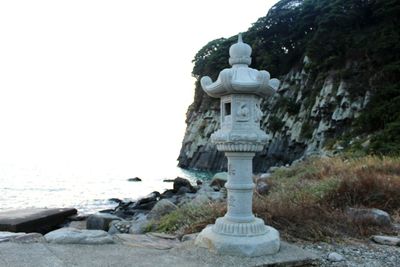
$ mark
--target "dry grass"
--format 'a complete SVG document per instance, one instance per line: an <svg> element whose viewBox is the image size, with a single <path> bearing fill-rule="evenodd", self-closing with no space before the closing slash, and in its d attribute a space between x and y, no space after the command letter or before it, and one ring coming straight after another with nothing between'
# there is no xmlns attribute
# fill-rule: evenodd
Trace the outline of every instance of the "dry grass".
<svg viewBox="0 0 400 267"><path fill-rule="evenodd" d="M362 207L383 209L393 215L394 219L398 218L397 214L400 210L400 158L380 158L371 156L352 160L347 160L340 158L313 159L287 169L279 169L271 178L273 188L267 197L257 196L254 202L254 211L261 217L277 228L288 238L298 238L312 240L320 240L350 236L355 237L366 236L378 231L388 233L391 229L380 228L367 221L356 223L348 219L344 212L347 207Z"/></svg>
<svg viewBox="0 0 400 267"><path fill-rule="evenodd" d="M279 169L270 177L271 191L267 196L255 195L253 206L254 213L279 230L286 239L300 238L306 240L325 240L334 238L367 236L376 232L390 233L391 229L380 228L367 221L356 223L348 219L344 211L348 207L362 207L382 209L390 213L395 221L400 219L400 158L383 158L370 156L352 160L340 158L314 158L292 167ZM166 231L178 231L182 233L198 232L226 212L226 203L215 203L199 207L187 206L179 209L173 213L164 217L159 225L159 230Z"/></svg>

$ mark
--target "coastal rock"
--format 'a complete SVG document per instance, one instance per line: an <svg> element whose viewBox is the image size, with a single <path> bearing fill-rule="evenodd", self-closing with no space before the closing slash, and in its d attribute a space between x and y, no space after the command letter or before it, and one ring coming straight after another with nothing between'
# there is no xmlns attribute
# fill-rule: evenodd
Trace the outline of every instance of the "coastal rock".
<svg viewBox="0 0 400 267"><path fill-rule="evenodd" d="M123 200L116 198L111 198L107 201L113 202L119 204L123 202Z"/></svg>
<svg viewBox="0 0 400 267"><path fill-rule="evenodd" d="M189 181L186 179L179 177L177 177L174 181L173 185L173 189L176 194L180 189L181 187L185 187L190 190L188 191L190 192L196 192L195 188L191 185L190 181Z"/></svg>
<svg viewBox="0 0 400 267"><path fill-rule="evenodd" d="M134 182L138 182L142 181L142 179L138 177L133 177L135 178L128 178L127 181Z"/></svg>
<svg viewBox="0 0 400 267"><path fill-rule="evenodd" d="M217 189L215 190L220 190L223 186L224 188L226 181L227 183L228 177L228 173L226 172L219 172L214 175L210 183L210 185L211 187Z"/></svg>
<svg viewBox="0 0 400 267"><path fill-rule="evenodd" d="M90 215L87 220L86 224L86 228L92 230L101 230L108 231L111 221L116 220L122 220L118 216L106 213L95 213L97 214Z"/></svg>
<svg viewBox="0 0 400 267"><path fill-rule="evenodd" d="M148 215L148 219L158 220L159 219L163 216L177 209L178 208L175 204L170 201L166 199L163 199L157 202L157 203L149 213Z"/></svg>
<svg viewBox="0 0 400 267"><path fill-rule="evenodd" d="M352 221L360 223L367 222L371 224L390 227L391 225L391 220L390 215L386 212L382 210L378 209L356 208L347 208L346 213Z"/></svg>
<svg viewBox="0 0 400 267"><path fill-rule="evenodd" d="M66 227L68 227L78 229L87 229L86 223L87 225L86 221L73 221L66 225Z"/></svg>
<svg viewBox="0 0 400 267"><path fill-rule="evenodd" d="M107 244L114 243L113 239L107 232L100 230L82 230L71 228L63 228L56 230L49 233L44 236L47 241L52 243L63 244Z"/></svg>
<svg viewBox="0 0 400 267"><path fill-rule="evenodd" d="M169 189L165 191L161 194L160 198L162 199L169 198L173 198L171 197L175 196L175 194L174 190L170 189Z"/></svg>
<svg viewBox="0 0 400 267"><path fill-rule="evenodd" d="M109 228L108 233L114 235L112 234L125 233L129 233L131 226L131 221L119 220L115 220L110 223L110 227Z"/></svg>
<svg viewBox="0 0 400 267"><path fill-rule="evenodd" d="M176 194L181 195L183 195L187 193L191 193L193 191L188 187L183 186L181 187L180 187Z"/></svg>
<svg viewBox="0 0 400 267"><path fill-rule="evenodd" d="M212 201L223 201L226 196L226 192L224 193L225 188L224 187L219 190L221 191L216 192L213 188L206 184L203 184L197 192L192 201L193 204L201 204L206 203Z"/></svg>
<svg viewBox="0 0 400 267"><path fill-rule="evenodd" d="M385 245L396 246L400 246L400 237L392 236L387 236L375 235L371 237L371 238L374 242Z"/></svg>
<svg viewBox="0 0 400 267"><path fill-rule="evenodd" d="M158 191L153 191L153 192L149 194L143 198L140 199L134 204L133 209L146 210L151 210L157 202L161 195Z"/></svg>
<svg viewBox="0 0 400 267"><path fill-rule="evenodd" d="M145 233L146 229L149 224L149 221L146 216L143 215L141 216L130 223L129 233L132 234L141 234Z"/></svg>
<svg viewBox="0 0 400 267"><path fill-rule="evenodd" d="M341 254L334 252L330 253L329 253L327 257L328 260L332 262L338 262L343 261L345 260L343 256Z"/></svg>
<svg viewBox="0 0 400 267"><path fill-rule="evenodd" d="M205 194L198 194L192 201L191 203L195 205L202 205L202 204L210 202L210 198Z"/></svg>
<svg viewBox="0 0 400 267"><path fill-rule="evenodd" d="M258 181L256 185L256 192L261 195L267 195L270 189L270 186L265 182L261 180L262 181Z"/></svg>

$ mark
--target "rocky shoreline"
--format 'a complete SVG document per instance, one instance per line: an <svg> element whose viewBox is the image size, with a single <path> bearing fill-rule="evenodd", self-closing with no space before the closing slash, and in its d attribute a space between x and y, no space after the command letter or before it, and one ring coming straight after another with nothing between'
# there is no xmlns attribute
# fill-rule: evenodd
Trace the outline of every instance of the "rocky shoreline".
<svg viewBox="0 0 400 267"><path fill-rule="evenodd" d="M122 244L132 246L146 247L163 250L173 248L192 240L196 237L196 233L187 235L175 234L154 233L152 223L158 220L163 216L186 204L199 205L209 202L223 202L226 198L226 190L224 186L226 179L226 173L219 173L208 183L197 181L196 185L192 185L188 180L179 177L173 180L173 188L161 193L155 191L136 201L110 199L118 204L114 209L106 210L87 216L76 215L69 217L65 223L58 229L44 235L37 233L22 233L0 232L0 242L33 243L78 244ZM386 237L373 237L368 240L357 240L353 239L345 240L339 243L309 242L301 240L295 241L296 245L319 256L319 261L313 265L318 266L397 266L400 262L400 225L393 225L397 230L398 236ZM352 216L372 216L381 223L390 223L390 217L380 210L359 210L348 210ZM264 194L268 193L268 174L263 174L255 181L257 193Z"/></svg>

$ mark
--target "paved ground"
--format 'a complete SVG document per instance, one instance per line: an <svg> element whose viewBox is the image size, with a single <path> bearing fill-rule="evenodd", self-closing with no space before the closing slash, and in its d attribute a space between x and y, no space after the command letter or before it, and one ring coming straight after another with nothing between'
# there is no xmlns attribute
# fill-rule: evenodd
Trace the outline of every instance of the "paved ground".
<svg viewBox="0 0 400 267"><path fill-rule="evenodd" d="M46 243L31 243L25 244L10 242L0 243L0 267L35 267L94 266L98 267L107 266L117 266L119 267L130 266L140 267L145 266L173 266L198 267L215 266L222 267L227 266L231 267L262 266L275 266L278 262L282 264L278 266L294 266L294 262L298 264L309 262L315 256L297 247L282 242L281 252L273 256L265 257L248 258L232 256L218 256L210 253L205 249L194 247L192 240L180 246L167 250L129 246L120 244L106 245L61 245Z"/></svg>

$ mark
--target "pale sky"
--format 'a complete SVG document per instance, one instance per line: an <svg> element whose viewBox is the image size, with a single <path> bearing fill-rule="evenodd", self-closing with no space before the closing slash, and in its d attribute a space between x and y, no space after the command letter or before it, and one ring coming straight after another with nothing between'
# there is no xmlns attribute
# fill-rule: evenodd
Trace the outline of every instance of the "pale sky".
<svg viewBox="0 0 400 267"><path fill-rule="evenodd" d="M92 167L108 164L119 166L158 157L157 161L169 156L173 162L178 155L185 127L185 115L188 105L193 101L194 81L191 76L192 60L198 50L211 40L222 37L229 37L247 29L277 1L255 0L246 1L230 0L213 0L183 1L171 0L136 1L70 0L66 1L44 0L0 0L0 163L17 164L61 165L66 164Z"/></svg>

